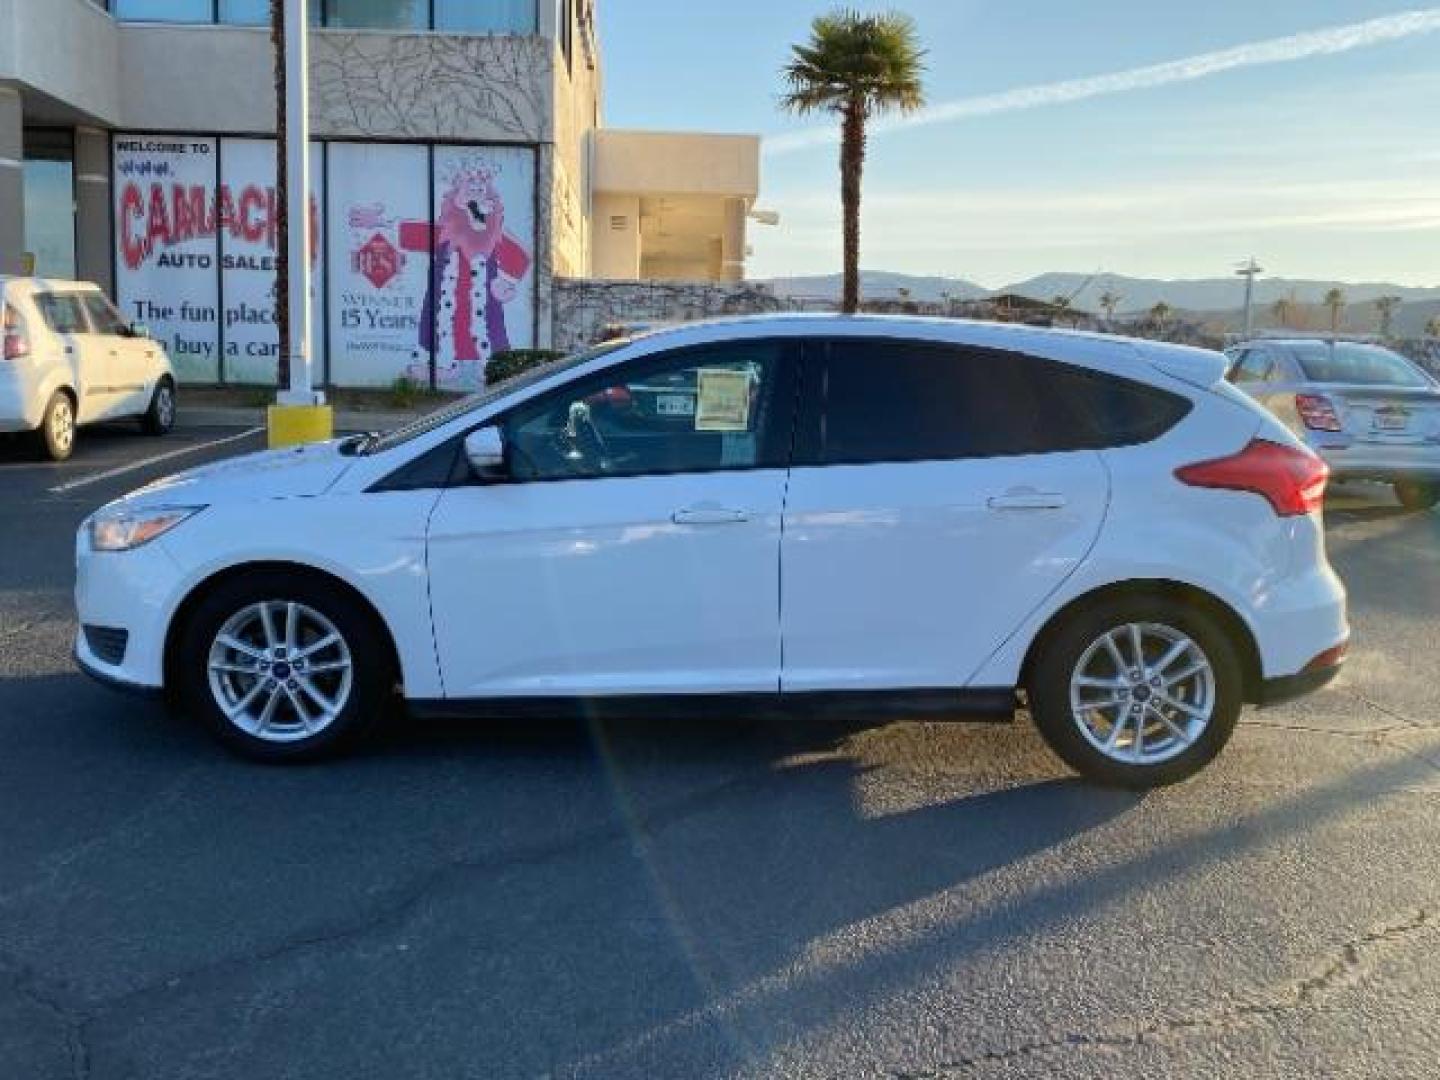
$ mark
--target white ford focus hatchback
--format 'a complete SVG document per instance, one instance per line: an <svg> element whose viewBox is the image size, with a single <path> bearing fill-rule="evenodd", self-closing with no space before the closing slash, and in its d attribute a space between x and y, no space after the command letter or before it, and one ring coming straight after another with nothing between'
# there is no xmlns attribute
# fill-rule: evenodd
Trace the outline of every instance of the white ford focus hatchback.
<svg viewBox="0 0 1440 1080"><path fill-rule="evenodd" d="M1320 510L1327 468L1279 422L1225 382L1221 354L1124 339L966 322L800 316L699 324L604 346L459 403L402 430L229 460L156 483L96 512L78 532L78 662L108 684L169 694L234 748L267 761L314 758L363 733L398 686L413 713L490 715L585 710L859 702L872 710L1011 715L1023 702L1052 747L1077 770L1106 782L1138 787L1183 779L1212 759L1230 737L1243 703L1268 703L1320 686L1337 672L1348 638L1343 587L1326 561Z"/></svg>

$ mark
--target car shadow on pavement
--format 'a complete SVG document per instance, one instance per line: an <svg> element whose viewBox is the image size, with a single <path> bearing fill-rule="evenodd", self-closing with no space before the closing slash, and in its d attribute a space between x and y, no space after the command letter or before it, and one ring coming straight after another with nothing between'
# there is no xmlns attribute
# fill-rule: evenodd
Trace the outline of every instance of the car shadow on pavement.
<svg viewBox="0 0 1440 1080"><path fill-rule="evenodd" d="M5 684L0 699L34 710L47 738L11 740L3 773L30 778L11 794L34 808L14 842L0 914L32 954L20 958L60 983L83 982L100 1003L90 1036L98 1059L108 1044L170 1076L214 1039L213 1018L254 1008L300 984L333 1003L318 1016L268 1015L263 1042L245 1048L256 1074L405 1075L406 1032L418 1009L448 1032L445 1043L427 1048L437 1075L464 1075L484 1061L506 1074L531 1074L608 1051L787 972L820 979L828 941L913 908L923 923L928 903L1126 815L1141 799L1041 773L890 804L864 794L878 767L851 744L887 735L884 720L752 718L674 721L403 723L355 756L315 768L262 768L228 758L185 721L59 675ZM934 751L949 759L996 732L994 725L934 725ZM774 1036L764 1017L725 1026L716 1064ZM355 994L357 985L386 985L391 994ZM103 1001L125 1000L110 1023Z"/></svg>

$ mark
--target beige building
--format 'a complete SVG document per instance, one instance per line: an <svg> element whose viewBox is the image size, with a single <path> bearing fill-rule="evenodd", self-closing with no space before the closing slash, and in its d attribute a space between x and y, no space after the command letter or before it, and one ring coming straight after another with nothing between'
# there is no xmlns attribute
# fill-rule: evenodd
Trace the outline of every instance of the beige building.
<svg viewBox="0 0 1440 1080"><path fill-rule="evenodd" d="M548 345L556 278L734 281L744 277L747 220L759 190L758 140L750 136L618 131L602 127L603 68L593 0L313 0L311 47L313 210L317 257L317 348L332 384L384 384L401 377L448 386L474 385L489 357L501 349ZM183 376L194 382L267 382L274 367L274 94L265 0L0 0L0 272L94 279L115 295L125 312L168 343Z"/></svg>

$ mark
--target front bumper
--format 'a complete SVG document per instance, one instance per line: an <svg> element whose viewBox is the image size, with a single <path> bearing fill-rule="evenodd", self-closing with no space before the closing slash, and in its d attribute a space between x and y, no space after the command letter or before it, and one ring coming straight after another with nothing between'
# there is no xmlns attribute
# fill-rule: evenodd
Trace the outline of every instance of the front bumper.
<svg viewBox="0 0 1440 1080"><path fill-rule="evenodd" d="M82 629L77 634L74 653L78 665L88 674L105 683L137 692L158 691L163 687L165 639L175 591L182 578L181 569L165 547L163 537L127 552L95 552L89 547L88 530L82 527L77 537L75 601L79 625L120 629L128 634L120 663L109 663L94 652Z"/></svg>
<svg viewBox="0 0 1440 1080"><path fill-rule="evenodd" d="M84 635L80 633L77 638L73 653L73 657L77 665L83 673L108 688L135 696L147 698L159 698L163 693L162 687L144 685L132 682L125 678L111 673L116 669L97 660L89 651Z"/></svg>

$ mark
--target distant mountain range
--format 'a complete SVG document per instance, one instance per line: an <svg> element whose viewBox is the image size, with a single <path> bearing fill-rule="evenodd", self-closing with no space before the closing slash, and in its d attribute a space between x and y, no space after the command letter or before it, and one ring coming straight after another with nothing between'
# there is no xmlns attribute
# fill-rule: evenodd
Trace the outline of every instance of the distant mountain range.
<svg viewBox="0 0 1440 1080"><path fill-rule="evenodd" d="M1173 309L1238 329L1242 319L1244 282L1238 277L1172 280L1137 278L1115 274L1047 273L993 290L964 279L867 270L862 273L862 294L875 298L893 298L904 288L911 299L919 302L942 302L946 297L963 302L1008 293L1047 301L1065 295L1076 309L1099 312L1099 298L1107 289L1122 297L1116 315L1141 313L1163 301ZM1403 336L1419 335L1429 320L1440 314L1440 289L1383 284L1261 277L1255 284L1256 324L1263 327L1274 323L1269 308L1280 299L1294 300L1300 307L1318 309L1329 289L1339 288L1348 302L1343 325L1354 331L1372 331L1379 323L1372 301L1384 295L1399 296L1403 302L1395 314L1394 329ZM779 278L768 282L779 295L837 301L840 295L842 278L838 274ZM1299 316L1315 319L1316 311L1300 311ZM1328 327L1328 314L1316 329Z"/></svg>

